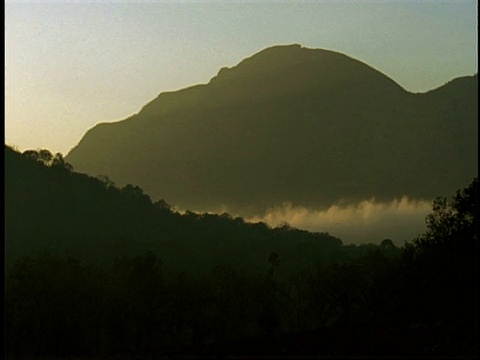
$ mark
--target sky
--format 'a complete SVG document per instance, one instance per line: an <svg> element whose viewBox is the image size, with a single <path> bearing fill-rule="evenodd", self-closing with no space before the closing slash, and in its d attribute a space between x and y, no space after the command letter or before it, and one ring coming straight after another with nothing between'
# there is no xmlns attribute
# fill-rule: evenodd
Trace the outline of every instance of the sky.
<svg viewBox="0 0 480 360"><path fill-rule="evenodd" d="M410 92L423 92L442 85L456 77L475 74L478 70L477 1L460 0L444 1L269 1L265 2L239 1L70 1L6 1L5 8L5 142L21 150L44 148L66 155L80 140L87 130L100 122L118 121L138 112L161 92L174 90L209 81L223 67L236 65L242 60L269 46L297 43L307 47L334 50L360 60L389 76Z"/></svg>

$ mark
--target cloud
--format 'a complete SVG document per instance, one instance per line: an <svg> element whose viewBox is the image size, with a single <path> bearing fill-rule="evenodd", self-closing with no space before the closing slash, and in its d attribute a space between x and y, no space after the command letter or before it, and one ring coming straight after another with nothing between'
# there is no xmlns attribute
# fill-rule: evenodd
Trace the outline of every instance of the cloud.
<svg viewBox="0 0 480 360"><path fill-rule="evenodd" d="M370 243L377 243L386 238L390 238L399 246L421 234L426 230L425 218L431 211L431 201L410 199L406 196L399 199L395 199L390 202L378 202L374 199L365 200L355 204L340 203L325 209L315 209L302 206L296 206L291 203L287 203L271 208L262 216L257 216L247 220L255 222L261 221L273 226L277 226L285 222L294 227L311 231L326 232L338 237L346 244Z"/></svg>

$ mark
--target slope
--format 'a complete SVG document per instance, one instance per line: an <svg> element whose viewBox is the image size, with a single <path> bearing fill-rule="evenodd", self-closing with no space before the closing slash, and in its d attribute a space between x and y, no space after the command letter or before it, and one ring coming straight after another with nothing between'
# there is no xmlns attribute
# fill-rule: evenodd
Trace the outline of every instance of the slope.
<svg viewBox="0 0 480 360"><path fill-rule="evenodd" d="M68 154L67 159L79 171L95 175L106 174L118 184L137 183L155 198L162 197L184 209L217 211L226 207L232 212L247 216L261 213L270 207L288 201L299 205L325 207L342 199L353 201L374 197L385 200L406 195L419 198L431 198L438 195L447 195L470 180L478 172L477 159L478 138L476 134L478 77L458 79L438 90L424 94L410 94L389 78L364 63L335 52L292 45L268 48L230 68L223 68L209 83L174 92L162 93L134 116L116 123L100 124L88 131L78 145Z"/></svg>
<svg viewBox="0 0 480 360"><path fill-rule="evenodd" d="M240 218L233 218L227 214L221 215L197 214L190 212L184 214L174 213L164 201L153 203L139 187L128 185L120 189L108 182L70 171L65 164L47 166L30 150L28 154L20 154L5 146L5 203L6 255L7 269L18 257L46 252L61 255L68 255L88 262L104 264L116 257L140 255L150 251L158 255L167 268L203 275L217 265L226 265L253 273L266 272L270 266L268 262L269 254L273 252L278 253L285 265L281 267L286 271L329 259L341 248L342 241L325 233L311 233L291 228L272 229L261 223L254 224L245 222Z"/></svg>

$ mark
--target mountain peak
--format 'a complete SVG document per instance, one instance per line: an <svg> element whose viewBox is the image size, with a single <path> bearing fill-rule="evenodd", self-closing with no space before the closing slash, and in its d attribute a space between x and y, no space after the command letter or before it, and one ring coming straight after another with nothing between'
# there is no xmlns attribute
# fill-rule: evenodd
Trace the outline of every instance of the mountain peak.
<svg viewBox="0 0 480 360"><path fill-rule="evenodd" d="M405 92L403 88L390 78L362 62L346 55L332 50L307 48L297 44L279 45L266 48L243 60L235 66L222 68L215 77L210 80L209 84L221 84L231 86L235 86L239 84L257 89L263 93L272 91L276 93L290 93L289 89L300 87L314 91L329 88L346 89L354 87L363 89L368 93L379 89L382 93Z"/></svg>
<svg viewBox="0 0 480 360"><path fill-rule="evenodd" d="M298 44L292 44L290 45L277 45L266 48L251 56L247 58L242 60L238 65L231 67L222 67L217 74L212 80L216 79L226 74L226 73L248 64L253 61L257 61L260 59L265 58L269 59L273 58L283 57L288 54L298 53L298 49L304 49Z"/></svg>
<svg viewBox="0 0 480 360"><path fill-rule="evenodd" d="M221 68L215 79L230 73L233 71L249 70L278 71L281 66L295 65L302 61L307 60L306 56L313 51L316 51L317 56L321 53L334 53L332 51L321 49L311 49L303 47L298 44L292 44L290 45L277 45L266 48L249 57L245 58L236 65L232 67L225 67ZM342 54L336 53L335 54L341 55Z"/></svg>

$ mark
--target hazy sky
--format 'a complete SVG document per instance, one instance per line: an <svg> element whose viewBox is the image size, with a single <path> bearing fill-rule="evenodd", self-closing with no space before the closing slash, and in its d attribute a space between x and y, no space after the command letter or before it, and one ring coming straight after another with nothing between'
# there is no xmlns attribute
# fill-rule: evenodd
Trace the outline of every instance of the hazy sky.
<svg viewBox="0 0 480 360"><path fill-rule="evenodd" d="M415 92L428 90L441 85L455 77L477 73L477 1L272 1L267 3L231 1L218 2L153 2L77 1L73 2L7 1L5 8L5 103L6 107L5 142L23 149L40 147L65 153L75 146L86 131L98 122L121 120L138 111L161 92L208 82L222 67L235 65L244 58L272 45L298 43L306 47L336 50L363 61L388 75L405 88Z"/></svg>

